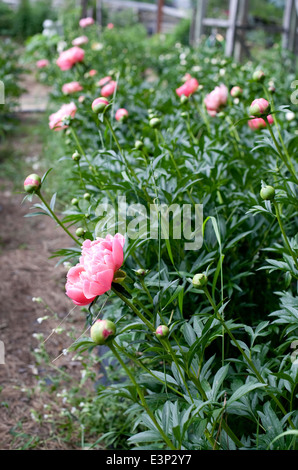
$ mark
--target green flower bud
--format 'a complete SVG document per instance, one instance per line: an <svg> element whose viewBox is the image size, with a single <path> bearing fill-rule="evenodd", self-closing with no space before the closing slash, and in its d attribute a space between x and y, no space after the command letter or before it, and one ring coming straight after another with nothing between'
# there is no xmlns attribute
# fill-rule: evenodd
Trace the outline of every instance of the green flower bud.
<svg viewBox="0 0 298 470"><path fill-rule="evenodd" d="M147 271L144 269L141 268L136 271L136 275L140 277L144 277L145 276Z"/></svg>
<svg viewBox="0 0 298 470"><path fill-rule="evenodd" d="M83 197L84 197L84 199L89 201L91 198L91 197L90 193L85 193Z"/></svg>
<svg viewBox="0 0 298 470"><path fill-rule="evenodd" d="M75 151L72 156L72 159L75 161L79 161L81 157L81 155L77 152L79 151Z"/></svg>
<svg viewBox="0 0 298 470"><path fill-rule="evenodd" d="M184 95L181 95L180 99L180 103L183 104L187 103L188 101L188 97Z"/></svg>
<svg viewBox="0 0 298 470"><path fill-rule="evenodd" d="M141 150L144 146L144 143L142 141L138 140L135 142L135 147L137 150Z"/></svg>
<svg viewBox="0 0 298 470"><path fill-rule="evenodd" d="M94 343L98 345L102 345L106 343L112 339L115 335L116 331L116 327L114 323L111 321L106 319L102 320L98 319L91 327L90 332L90 336Z"/></svg>
<svg viewBox="0 0 298 470"><path fill-rule="evenodd" d="M78 206L79 202L80 201L76 198L74 198L71 200L71 204L77 206Z"/></svg>
<svg viewBox="0 0 298 470"><path fill-rule="evenodd" d="M114 274L113 282L116 283L121 283L125 280L126 276L126 275L125 271L124 271L120 269L118 269Z"/></svg>
<svg viewBox="0 0 298 470"><path fill-rule="evenodd" d="M156 128L160 127L161 123L161 120L158 118L154 118L150 119L149 123L150 127L155 128Z"/></svg>
<svg viewBox="0 0 298 470"><path fill-rule="evenodd" d="M193 286L197 288L201 288L205 286L207 284L208 280L207 276L203 273L197 273L193 278L192 282Z"/></svg>
<svg viewBox="0 0 298 470"><path fill-rule="evenodd" d="M261 70L256 70L253 74L252 79L254 80L252 81L260 82L264 81L265 77L265 73Z"/></svg>
<svg viewBox="0 0 298 470"><path fill-rule="evenodd" d="M156 329L155 333L158 338L164 338L168 337L169 333L169 328L165 325L161 325Z"/></svg>
<svg viewBox="0 0 298 470"><path fill-rule="evenodd" d="M273 200L275 196L275 189L271 186L268 185L263 187L260 192L260 195L263 200Z"/></svg>
<svg viewBox="0 0 298 470"><path fill-rule="evenodd" d="M85 233L86 232L84 228L80 227L76 230L76 235L79 237L83 237Z"/></svg>

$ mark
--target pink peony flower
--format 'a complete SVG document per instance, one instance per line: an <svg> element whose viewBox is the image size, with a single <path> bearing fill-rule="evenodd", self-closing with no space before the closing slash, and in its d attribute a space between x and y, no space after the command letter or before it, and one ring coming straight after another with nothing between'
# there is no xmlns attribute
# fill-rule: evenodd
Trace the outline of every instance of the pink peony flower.
<svg viewBox="0 0 298 470"><path fill-rule="evenodd" d="M114 28L114 24L112 23L108 23L107 26L108 29L113 29Z"/></svg>
<svg viewBox="0 0 298 470"><path fill-rule="evenodd" d="M62 52L56 62L62 71L68 70L72 68L75 63L83 61L85 53L84 50L76 46Z"/></svg>
<svg viewBox="0 0 298 470"><path fill-rule="evenodd" d="M62 86L62 92L65 94L69 94L80 91L84 88L80 85L80 83L76 81L71 82L67 83Z"/></svg>
<svg viewBox="0 0 298 470"><path fill-rule="evenodd" d="M97 82L97 85L101 87L102 87L107 84L107 83L111 81L112 77L111 76L107 76L105 77L104 77Z"/></svg>
<svg viewBox="0 0 298 470"><path fill-rule="evenodd" d="M256 118L252 117L248 122L249 127L254 131L263 129L267 127L267 125L266 121L262 118ZM268 114L267 118L270 125L274 122L272 116Z"/></svg>
<svg viewBox="0 0 298 470"><path fill-rule="evenodd" d="M113 94L117 86L117 82L112 80L102 88L101 93L102 96L107 97Z"/></svg>
<svg viewBox="0 0 298 470"><path fill-rule="evenodd" d="M67 275L66 290L66 295L72 299L78 305L86 305L94 300L97 296L101 295L110 290L114 276L118 269L122 266L124 257L123 250L125 239L121 234L117 233L115 236L107 235L105 239L99 238L93 241L89 240L85 240L82 247L82 253L78 264L69 270Z"/></svg>
<svg viewBox="0 0 298 470"><path fill-rule="evenodd" d="M221 107L225 105L227 103L228 95L228 91L227 87L223 84L219 86L215 87L215 89L205 97L204 101L207 111L210 116L215 116Z"/></svg>
<svg viewBox="0 0 298 470"><path fill-rule="evenodd" d="M91 77L97 74L97 70L93 69L92 68L89 72L89 76Z"/></svg>
<svg viewBox="0 0 298 470"><path fill-rule="evenodd" d="M270 105L268 101L267 100L263 98L258 98L260 99L255 99L251 104L249 108L249 114L255 116L259 116L265 114L270 109Z"/></svg>
<svg viewBox="0 0 298 470"><path fill-rule="evenodd" d="M88 17L80 19L79 23L80 27L84 28L93 24L94 24L94 19L91 17Z"/></svg>
<svg viewBox="0 0 298 470"><path fill-rule="evenodd" d="M128 112L125 108L121 108L117 110L115 115L115 119L118 121L122 121L128 118Z"/></svg>
<svg viewBox="0 0 298 470"><path fill-rule="evenodd" d="M72 45L74 46L78 46L88 43L89 40L87 36L83 35L84 36L80 36L76 38L72 41Z"/></svg>
<svg viewBox="0 0 298 470"><path fill-rule="evenodd" d="M176 90L177 95L180 97L183 95L187 96L187 97L194 93L197 89L199 85L198 81L194 78L189 78L191 79L186 80L184 84L178 88Z"/></svg>
<svg viewBox="0 0 298 470"><path fill-rule="evenodd" d="M36 66L39 68L43 68L48 66L49 65L49 61L46 59L40 59L42 60L38 60L36 63Z"/></svg>
<svg viewBox="0 0 298 470"><path fill-rule="evenodd" d="M50 115L49 118L49 126L50 128L58 131L64 129L68 127L67 125L63 124L63 119L69 117L74 117L76 113L77 109L76 105L72 102L71 103L62 105L62 106L57 112Z"/></svg>

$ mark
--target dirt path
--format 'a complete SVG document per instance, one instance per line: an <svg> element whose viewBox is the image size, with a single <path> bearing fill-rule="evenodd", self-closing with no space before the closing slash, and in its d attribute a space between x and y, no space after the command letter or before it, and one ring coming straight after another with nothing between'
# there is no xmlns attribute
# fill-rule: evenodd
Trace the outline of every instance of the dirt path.
<svg viewBox="0 0 298 470"><path fill-rule="evenodd" d="M36 366L34 350L39 346L35 334L43 333L46 338L74 306L65 294L65 287L66 268L62 265L55 267L58 259L48 259L55 250L69 245L69 238L55 223L51 218L43 216L24 218L33 204L29 202L22 203L23 195L15 193L11 183L5 180L0 180L0 215L1 219L0 232L0 293L1 297L0 312L0 338L5 349L4 363L0 364L0 449L5 450L33 447L39 449L67 449L76 448L76 441L63 442L53 434L53 425L45 420L36 421L31 412L43 416L47 405L51 405L59 413L61 404L48 395L39 393L38 379L44 375L41 367ZM83 316L79 309L75 309L66 321L65 333L53 334L46 344L46 350L52 360L60 355L72 342L67 333L67 328L72 328L80 334L84 331L85 323ZM54 364L75 378L81 378L81 365L62 355ZM33 139L26 151L40 157L43 144ZM39 297L54 311L54 314L45 309L45 304L31 300ZM18 140L17 146L22 148L22 141Z"/></svg>

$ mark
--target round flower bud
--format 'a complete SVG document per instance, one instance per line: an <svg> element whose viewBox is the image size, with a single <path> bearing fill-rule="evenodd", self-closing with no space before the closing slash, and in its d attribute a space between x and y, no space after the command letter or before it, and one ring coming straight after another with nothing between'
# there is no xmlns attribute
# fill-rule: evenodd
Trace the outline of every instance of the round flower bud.
<svg viewBox="0 0 298 470"><path fill-rule="evenodd" d="M159 338L167 338L169 334L169 328L165 325L161 325L159 326L158 326L155 332L156 336Z"/></svg>
<svg viewBox="0 0 298 470"><path fill-rule="evenodd" d="M261 70L256 70L253 74L252 79L254 80L252 81L260 82L264 80L265 78L265 73Z"/></svg>
<svg viewBox="0 0 298 470"><path fill-rule="evenodd" d="M97 98L93 101L91 106L93 111L96 113L102 113L105 109L106 107L109 103L107 99L103 97L98 97L100 98Z"/></svg>
<svg viewBox="0 0 298 470"><path fill-rule="evenodd" d="M237 98L242 95L243 91L239 86L235 86L231 89L230 93L233 98Z"/></svg>
<svg viewBox="0 0 298 470"><path fill-rule="evenodd" d="M41 178L36 174L31 174L25 179L24 183L24 187L25 191L29 193L33 193L37 191L40 188L41 184Z"/></svg>
<svg viewBox="0 0 298 470"><path fill-rule="evenodd" d="M270 109L270 105L268 101L267 100L263 98L258 98L260 99L255 99L251 104L249 108L249 114L253 116L260 116L265 114L269 114Z"/></svg>
<svg viewBox="0 0 298 470"><path fill-rule="evenodd" d="M207 284L208 280L207 276L203 273L197 273L193 278L192 282L193 286L197 288L201 288L205 286Z"/></svg>
<svg viewBox="0 0 298 470"><path fill-rule="evenodd" d="M106 319L102 320L99 319L95 321L95 322L91 327L90 332L90 336L94 343L98 345L102 345L106 343L114 337L116 332L116 328L115 324L111 321Z"/></svg>
<svg viewBox="0 0 298 470"><path fill-rule="evenodd" d="M85 193L83 197L84 197L84 199L89 201L91 198L91 197L90 193Z"/></svg>
<svg viewBox="0 0 298 470"><path fill-rule="evenodd" d="M147 271L144 269L141 268L136 271L136 275L140 277L144 277Z"/></svg>
<svg viewBox="0 0 298 470"><path fill-rule="evenodd" d="M76 235L79 237L83 237L85 233L86 232L84 228L80 227L76 230Z"/></svg>
<svg viewBox="0 0 298 470"><path fill-rule="evenodd" d="M263 200L273 200L275 196L275 189L271 186L268 185L263 187L260 192L260 195Z"/></svg>
<svg viewBox="0 0 298 470"><path fill-rule="evenodd" d="M180 103L182 104L186 104L184 103L188 102L188 98L187 96L182 94L180 98Z"/></svg>
<svg viewBox="0 0 298 470"><path fill-rule="evenodd" d="M158 118L154 118L150 119L149 123L150 127L154 128L158 128L160 126L161 122L162 121Z"/></svg>
<svg viewBox="0 0 298 470"><path fill-rule="evenodd" d="M81 156L78 151L75 151L72 156L72 159L75 161L79 161L81 157Z"/></svg>
<svg viewBox="0 0 298 470"><path fill-rule="evenodd" d="M129 115L127 110L124 108L120 108L116 111L115 118L116 120L120 122L125 122L128 118Z"/></svg>
<svg viewBox="0 0 298 470"><path fill-rule="evenodd" d="M137 139L135 143L135 147L137 150L141 150L143 148L144 144L142 141L138 140Z"/></svg>
<svg viewBox="0 0 298 470"><path fill-rule="evenodd" d="M79 200L77 198L73 198L71 201L72 206L73 205L77 205L76 206L79 204Z"/></svg>

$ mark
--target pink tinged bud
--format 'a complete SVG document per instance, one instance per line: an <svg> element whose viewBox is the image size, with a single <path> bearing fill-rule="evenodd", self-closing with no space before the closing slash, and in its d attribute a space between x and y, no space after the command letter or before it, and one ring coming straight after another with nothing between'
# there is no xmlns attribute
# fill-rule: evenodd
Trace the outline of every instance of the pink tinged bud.
<svg viewBox="0 0 298 470"><path fill-rule="evenodd" d="M100 319L95 321L95 323L91 326L90 333L91 338L94 342L94 343L98 345L102 345L106 343L114 337L116 332L116 328L115 324L111 321L106 319L102 320L101 321Z"/></svg>
<svg viewBox="0 0 298 470"><path fill-rule="evenodd" d="M114 28L114 24L112 23L108 23L107 26L108 29L113 29Z"/></svg>
<svg viewBox="0 0 298 470"><path fill-rule="evenodd" d="M24 183L24 187L25 191L29 193L33 193L40 188L41 184L41 178L36 174L31 174L25 179Z"/></svg>
<svg viewBox="0 0 298 470"><path fill-rule="evenodd" d="M111 76L107 76L105 77L104 77L97 82L98 87L99 86L102 87L112 80L112 77Z"/></svg>
<svg viewBox="0 0 298 470"><path fill-rule="evenodd" d="M49 65L49 61L46 59L42 59L38 61L37 60L36 66L39 68L43 68L48 66Z"/></svg>
<svg viewBox="0 0 298 470"><path fill-rule="evenodd" d="M160 338L164 338L168 337L169 333L169 328L165 325L160 325L156 330L155 332L156 336Z"/></svg>
<svg viewBox="0 0 298 470"><path fill-rule="evenodd" d="M126 109L122 108L118 109L115 115L115 119L118 121L122 122L126 120L127 120L128 116L128 111Z"/></svg>
<svg viewBox="0 0 298 470"><path fill-rule="evenodd" d="M248 121L248 124L251 129L255 131L258 130L260 130L266 128L267 124L265 120L262 118L253 118ZM267 117L268 122L270 125L274 122L272 117L273 116L269 115Z"/></svg>
<svg viewBox="0 0 298 470"><path fill-rule="evenodd" d="M231 96L235 98L236 97L240 97L243 92L243 90L238 86L234 86L231 90L230 92Z"/></svg>
<svg viewBox="0 0 298 470"><path fill-rule="evenodd" d="M189 78L191 79L186 80L184 84L178 88L176 90L177 95L180 97L183 95L187 97L188 97L192 94L198 89L199 85L198 81L194 78Z"/></svg>
<svg viewBox="0 0 298 470"><path fill-rule="evenodd" d="M92 110L97 113L103 112L106 107L109 103L105 98L101 97L99 97L94 100L91 106L92 106Z"/></svg>
<svg viewBox="0 0 298 470"><path fill-rule="evenodd" d="M269 112L270 106L269 102L266 99L262 98L258 98L260 99L255 99L251 104L249 108L249 114L255 116L260 116L265 114Z"/></svg>
<svg viewBox="0 0 298 470"><path fill-rule="evenodd" d="M89 71L89 76L91 77L97 74L97 70L93 69Z"/></svg>
<svg viewBox="0 0 298 470"><path fill-rule="evenodd" d="M253 80L259 82L264 80L265 78L265 74L262 70L258 70L253 73Z"/></svg>
<svg viewBox="0 0 298 470"><path fill-rule="evenodd" d="M107 97L113 95L115 90L116 90L117 86L117 85L116 81L111 80L107 85L103 86L102 91L101 89L101 94L103 97Z"/></svg>

